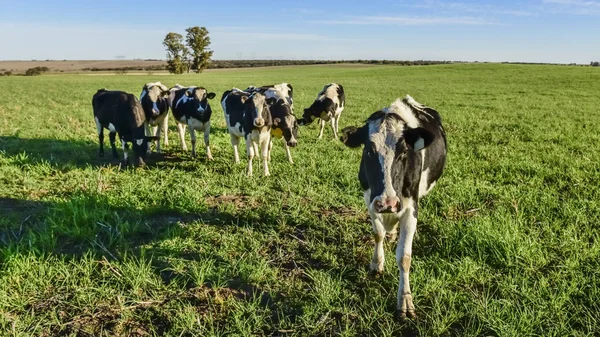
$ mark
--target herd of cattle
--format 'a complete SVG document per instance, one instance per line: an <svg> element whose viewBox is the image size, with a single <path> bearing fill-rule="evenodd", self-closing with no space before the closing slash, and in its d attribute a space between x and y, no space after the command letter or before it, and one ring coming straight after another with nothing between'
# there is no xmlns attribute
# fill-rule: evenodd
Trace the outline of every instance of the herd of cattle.
<svg viewBox="0 0 600 337"><path fill-rule="evenodd" d="M164 145L168 145L168 113L170 109L176 122L182 148L186 152L185 129L189 129L192 147L192 156L196 157L196 131L203 132L207 158L212 160L209 137L210 133L212 110L209 100L215 99L216 94L203 87L193 86L185 87L178 84L169 89L159 82L144 84L139 100L132 94L120 91L111 91L101 88L93 97L92 102L100 145L99 155L104 155L103 142L105 128L110 131L109 135L113 158L118 159L115 140L118 133L123 149L125 162L128 158L127 149L131 142L136 163L142 164L146 155L150 150L149 142L155 140L157 152L161 151L160 143L161 131L165 133L164 138ZM334 136L337 137L339 119L345 104L345 94L342 86L334 83L328 84L321 91L312 105L304 111L303 118L297 119L293 112L293 87L287 83L257 87L251 86L244 90L234 88L223 93L221 103L233 147L235 163L239 162L238 144L241 137L245 139L248 158L248 175L252 175L252 159L260 154L263 160L264 175L269 176L268 163L272 146L272 137L284 139L286 153L289 161L293 163L289 148L297 145L298 126L312 123L316 118L321 120L320 139L327 121L331 121Z"/></svg>
<svg viewBox="0 0 600 337"><path fill-rule="evenodd" d="M413 238L417 222L418 200L430 191L442 174L446 158L446 136L439 113L407 96L403 99L398 99L389 106L370 115L361 127L348 127L342 130L341 141L350 148L363 147L358 177L371 220L375 241L374 253L370 266L371 273L378 274L383 271L384 263L383 241L386 232L398 237L396 260L400 273L397 301L397 315L415 317L409 282ZM131 143L138 163L143 163L143 159L150 150L149 142L155 140L159 152L161 129L164 133L164 144L168 145L167 128L167 113L170 108L176 121L182 147L185 151L185 128L189 128L192 147L192 156L196 156L196 131L203 131L207 158L212 159L209 138L212 109L209 103L216 95L202 87L177 85L169 89L159 82L144 85L139 101L134 95L119 91L98 90L91 101L100 142L99 155L103 155L103 129L108 128L113 157L118 158L114 140L118 132L127 160L127 143ZM272 143L271 136L283 138L288 159L292 162L290 147L296 146L298 125L304 125L320 119L320 139L326 122L330 120L335 137L338 138L338 122L345 105L345 96L343 86L333 83L325 85L311 106L305 110L302 118L297 119L293 113L293 87L286 83L248 88L244 90L234 88L223 93L221 102L233 148L235 162L239 162L238 146L240 137L245 139L248 158L248 175L252 175L252 160L260 151L265 176L269 175L268 165ZM150 126L154 131L147 136Z"/></svg>

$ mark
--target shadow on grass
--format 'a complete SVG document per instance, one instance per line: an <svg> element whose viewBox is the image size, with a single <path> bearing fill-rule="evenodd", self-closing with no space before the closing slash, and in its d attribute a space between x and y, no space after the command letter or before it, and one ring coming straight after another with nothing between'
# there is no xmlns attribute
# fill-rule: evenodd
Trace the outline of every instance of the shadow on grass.
<svg viewBox="0 0 600 337"><path fill-rule="evenodd" d="M174 284L181 292L175 300L195 303L209 311L207 296L231 296L244 301L251 301L258 298L261 306L272 313L271 322L275 328L282 312L293 322L303 315L307 303L296 296L291 297L256 287L232 270L224 278L220 274L213 280L209 274L203 278L203 284L199 284L185 271L181 271L181 263L187 261L211 260L216 265L230 264L214 250L189 251L160 243L188 238L194 231L189 227L206 226L215 227L224 232L245 234L247 229L270 236L264 245L269 256L276 251L285 251L284 258L273 265L285 277L299 277L308 283L312 282L303 271L309 269L337 273L344 269L345 280L359 287L368 286L372 281L362 279L358 270L366 266L366 261L360 261L352 254L342 254L343 244L334 254L339 254L338 265L332 265L330 261L323 260L305 235L324 234L323 228L314 228L287 218L285 228L280 227L281 214L273 214L242 196L219 196L206 198L206 206L197 212L183 212L172 209L137 209L133 207L111 205L110 200L100 195L82 193L65 202L34 201L0 197L0 214L8 214L0 219L0 245L5 248L0 250L0 264L17 254L57 255L69 260L77 260L90 255L96 260L109 262L134 257L150 259L152 268L165 284ZM88 316L75 313L73 319L101 329L118 320L119 312L109 308L104 319L99 319L97 314ZM158 318L149 323L168 332L170 322L162 314L162 307L169 307L167 300L151 304ZM341 326L345 320L344 314L333 311L329 319ZM414 335L413 327L409 324L402 328L407 335ZM264 332L268 334L274 332L267 328ZM179 267L173 264L178 259ZM326 244L337 245L333 242Z"/></svg>
<svg viewBox="0 0 600 337"><path fill-rule="evenodd" d="M4 152L6 156L11 157L21 165L34 165L46 162L52 166L60 169L83 168L90 166L95 167L124 165L122 149L120 147L120 142L117 140L117 148L119 159L113 159L111 153L110 145L105 136L105 153L104 157L98 157L99 145L97 142L88 142L76 140L66 140L42 138L33 138L29 139L12 136L0 136L0 152ZM164 163L173 163L182 162L190 159L189 153L183 153L177 145L160 154L152 152L145 161L148 167L158 166ZM129 166L132 167L131 161Z"/></svg>

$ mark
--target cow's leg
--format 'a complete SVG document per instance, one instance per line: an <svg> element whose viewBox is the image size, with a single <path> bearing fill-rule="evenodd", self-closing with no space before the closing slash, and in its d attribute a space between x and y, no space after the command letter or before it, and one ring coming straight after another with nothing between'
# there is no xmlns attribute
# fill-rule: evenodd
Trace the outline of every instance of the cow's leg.
<svg viewBox="0 0 600 337"><path fill-rule="evenodd" d="M268 161L271 161L271 154L273 143L273 138L270 138L268 146Z"/></svg>
<svg viewBox="0 0 600 337"><path fill-rule="evenodd" d="M259 148L259 141L261 140L254 142L253 143L254 152L255 156L259 157L260 153Z"/></svg>
<svg viewBox="0 0 600 337"><path fill-rule="evenodd" d="M239 153L238 151L239 141L240 138L238 136L231 134L230 133L231 143L233 148L234 154L234 161L236 164L240 162Z"/></svg>
<svg viewBox="0 0 600 337"><path fill-rule="evenodd" d="M96 126L97 126L97 130L99 141L99 156L102 157L104 156L104 148L103 143L104 139L103 128L97 118L95 118Z"/></svg>
<svg viewBox="0 0 600 337"><path fill-rule="evenodd" d="M286 153L286 155L291 165L292 164L294 163L291 154L290 147L288 146L286 141L284 140L285 149Z"/></svg>
<svg viewBox="0 0 600 337"><path fill-rule="evenodd" d="M206 149L207 156L208 160L213 160L212 154L210 148L209 138L210 130L210 121L206 121L208 122L204 123L204 141Z"/></svg>
<svg viewBox="0 0 600 337"><path fill-rule="evenodd" d="M384 269L384 264L385 260L384 253L383 241L385 237L386 232L381 215L369 212L375 241L373 257L370 266L370 273L374 276L382 273ZM363 192L364 196L364 201L368 209L371 202L370 197L370 189Z"/></svg>
<svg viewBox="0 0 600 337"><path fill-rule="evenodd" d="M161 127L163 128L164 138L164 139L163 143L166 148L168 145L168 112L167 112L164 117L163 122L162 120Z"/></svg>
<svg viewBox="0 0 600 337"><path fill-rule="evenodd" d="M253 140L249 137L251 136L247 136L246 139L246 147L248 159L248 163L247 174L248 176L252 176L253 172L252 166L252 162L254 157L254 149Z"/></svg>
<svg viewBox="0 0 600 337"><path fill-rule="evenodd" d="M332 117L331 122L331 126L333 131L334 137L334 139L337 139L338 137L337 133L336 126L337 117Z"/></svg>
<svg viewBox="0 0 600 337"><path fill-rule="evenodd" d="M321 139L323 135L324 128L326 123L324 120L320 119L319 121L320 125L320 129L318 137L318 139Z"/></svg>
<svg viewBox="0 0 600 337"><path fill-rule="evenodd" d="M339 130L339 122L341 115L342 114L338 114L336 117L335 122L335 134L336 134L335 138L337 139L338 138L337 134L338 136Z"/></svg>
<svg viewBox="0 0 600 337"><path fill-rule="evenodd" d="M118 159L118 154L116 148L116 132L109 132L109 139L111 147L113 159Z"/></svg>
<svg viewBox="0 0 600 337"><path fill-rule="evenodd" d="M156 151L157 153L161 153L161 146L160 142L161 132L161 125L159 124L158 126L154 126L152 135L153 135L159 138L158 139L156 142Z"/></svg>
<svg viewBox="0 0 600 337"><path fill-rule="evenodd" d="M397 313L401 319L406 317L415 318L415 309L413 304L409 281L409 273L411 264L412 248L413 238L416 230L417 220L417 210L411 207L406 209L399 223L399 234L398 243L396 251L396 261L400 271L399 280L399 286L397 296Z"/></svg>
<svg viewBox="0 0 600 337"><path fill-rule="evenodd" d="M263 169L264 176L269 176L270 174L268 165L269 159L269 147L271 139L270 140L270 135L263 139L261 141L260 148L262 153Z"/></svg>
<svg viewBox="0 0 600 337"><path fill-rule="evenodd" d="M185 133L186 125L178 123L177 124L178 134L180 139L181 145L183 151L188 151L187 146L185 142Z"/></svg>
<svg viewBox="0 0 600 337"><path fill-rule="evenodd" d="M121 139L121 143L123 151L123 155L125 164L128 164L128 148L129 148L126 141L122 138Z"/></svg>
<svg viewBox="0 0 600 337"><path fill-rule="evenodd" d="M191 139L192 149L192 157L196 157L196 130L190 125L188 125L190 135Z"/></svg>

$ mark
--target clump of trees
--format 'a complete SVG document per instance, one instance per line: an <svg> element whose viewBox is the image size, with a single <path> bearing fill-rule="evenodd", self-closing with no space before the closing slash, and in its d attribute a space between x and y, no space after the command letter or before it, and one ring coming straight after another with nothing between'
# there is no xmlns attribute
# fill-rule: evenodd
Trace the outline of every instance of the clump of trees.
<svg viewBox="0 0 600 337"><path fill-rule="evenodd" d="M591 66L596 67L600 66L600 62L596 61L594 61L590 63Z"/></svg>
<svg viewBox="0 0 600 337"><path fill-rule="evenodd" d="M50 69L48 67L42 66L44 67L38 66L36 67L27 69L25 73L25 76L35 76L40 75L45 72L48 72Z"/></svg>
<svg viewBox="0 0 600 337"><path fill-rule="evenodd" d="M172 32L168 33L163 41L163 44L167 51L167 70L172 73L179 74L192 70L197 73L201 72L209 66L213 51L208 48L211 43L208 30L204 27L187 27L185 39L181 34Z"/></svg>

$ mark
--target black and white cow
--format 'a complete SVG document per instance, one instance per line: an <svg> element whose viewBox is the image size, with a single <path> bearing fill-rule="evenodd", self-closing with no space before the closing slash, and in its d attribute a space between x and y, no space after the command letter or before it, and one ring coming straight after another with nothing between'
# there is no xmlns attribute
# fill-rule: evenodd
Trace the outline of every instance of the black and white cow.
<svg viewBox="0 0 600 337"><path fill-rule="evenodd" d="M110 130L109 137L112 150L113 158L118 159L115 143L116 134L118 134L123 148L125 162L128 162L128 147L127 143L132 143L133 151L138 165L144 165L144 160L149 146L149 142L158 138L145 136L145 115L142 106L136 97L132 94L120 91L109 91L105 89L99 89L92 99L93 111L100 143L99 156L104 156L103 142L104 138L103 132L104 128Z"/></svg>
<svg viewBox="0 0 600 337"><path fill-rule="evenodd" d="M446 138L440 115L436 111L417 102L410 96L396 101L389 107L373 113L362 127L349 127L342 130L342 143L353 148L364 146L359 172L359 180L364 192L364 197L370 216L375 238L375 248L370 268L373 273L382 273L384 266L384 256L383 241L386 231L394 236L399 226L399 235L396 253L396 261L400 271L400 279L397 297L397 312L402 319L408 315L413 318L415 314L409 282L409 271L411 263L412 243L417 223L418 200L430 191L442 174L446 158Z"/></svg>
<svg viewBox="0 0 600 337"><path fill-rule="evenodd" d="M264 176L270 176L268 165L270 135L272 123L271 114L265 96L259 92L250 93L234 88L223 93L221 101L227 126L229 131L234 152L234 159L237 164L239 160L238 147L241 136L245 139L248 158L248 167L247 172L248 176L252 176L253 171L252 164L254 156L259 154L259 146L263 164L263 172Z"/></svg>
<svg viewBox="0 0 600 337"><path fill-rule="evenodd" d="M204 140L208 161L213 159L210 149L209 136L210 132L212 109L207 99L213 99L217 94L209 92L203 87L199 87L193 86L189 87L185 87L178 85L170 89L170 94L168 100L170 108L177 123L178 132L183 150L187 152L187 147L185 143L185 129L188 125L190 133L192 146L192 156L196 158L196 130L202 130L204 133Z"/></svg>
<svg viewBox="0 0 600 337"><path fill-rule="evenodd" d="M250 86L246 89L244 91L252 93L253 92L258 91L264 94L268 90L272 88L280 92L286 99L293 110L293 88L291 84L285 82L280 84L270 85L264 85L260 87Z"/></svg>
<svg viewBox="0 0 600 337"><path fill-rule="evenodd" d="M324 86L317 96L317 98L310 107L304 110L303 118L299 121L300 125L306 125L312 123L315 118L320 118L320 131L318 137L320 139L322 138L325 125L327 121L331 121L331 126L333 130L336 140L338 136L338 126L340 117L345 105L345 95L342 85L331 83Z"/></svg>
<svg viewBox="0 0 600 337"><path fill-rule="evenodd" d="M287 93L274 88L270 88L264 91L264 92L271 115L273 123L271 130L271 139L269 143L269 161L272 144L274 138L283 139L286 153L289 162L293 164L293 160L290 151L290 147L294 147L297 145L298 133L298 123L296 118L292 111L291 100Z"/></svg>
<svg viewBox="0 0 600 337"><path fill-rule="evenodd" d="M153 82L145 84L140 95L140 102L143 108L146 118L146 126L147 134L153 136L160 138L162 129L164 132L164 145L168 147L168 119L167 117L169 108L168 99L170 92L167 87L160 82ZM160 140L158 140L156 144L157 152L161 152ZM150 131L150 127L152 127L152 132Z"/></svg>

